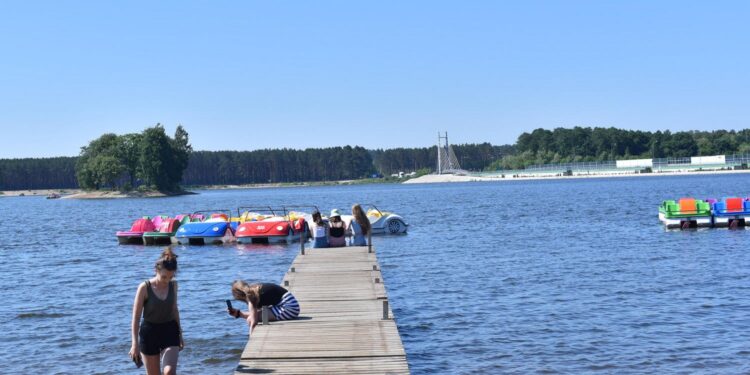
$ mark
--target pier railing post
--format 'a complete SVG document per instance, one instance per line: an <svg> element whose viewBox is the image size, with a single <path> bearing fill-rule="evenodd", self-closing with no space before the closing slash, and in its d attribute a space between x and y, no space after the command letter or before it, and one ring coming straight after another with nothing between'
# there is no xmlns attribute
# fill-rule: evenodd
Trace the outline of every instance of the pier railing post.
<svg viewBox="0 0 750 375"><path fill-rule="evenodd" d="M268 310L268 306L263 306L261 315L262 317L262 325L264 325L264 326L269 324Z"/></svg>
<svg viewBox="0 0 750 375"><path fill-rule="evenodd" d="M372 253L372 245L371 228L368 232L368 242L367 240L368 246L368 253Z"/></svg>
<svg viewBox="0 0 750 375"><path fill-rule="evenodd" d="M389 318L389 306L388 301L389 300L385 299L383 301L383 320L388 320Z"/></svg>
<svg viewBox="0 0 750 375"><path fill-rule="evenodd" d="M300 235L300 243L301 255L305 255L305 243L303 235L304 232L301 232Z"/></svg>

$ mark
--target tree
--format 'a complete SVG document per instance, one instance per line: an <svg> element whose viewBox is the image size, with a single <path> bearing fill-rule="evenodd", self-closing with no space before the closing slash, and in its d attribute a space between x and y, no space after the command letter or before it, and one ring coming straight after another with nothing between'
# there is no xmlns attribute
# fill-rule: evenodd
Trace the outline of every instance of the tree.
<svg viewBox="0 0 750 375"><path fill-rule="evenodd" d="M114 134L105 134L81 148L81 153L76 163L75 172L79 185L86 189L99 189L106 186L114 188L121 186L134 187L138 178L147 185L163 191L173 191L179 189L179 183L189 162L192 149L189 143L188 134L182 126L178 126L173 140L167 136L162 125L158 123L155 127L145 129L141 134L134 133L118 136Z"/></svg>
<svg viewBox="0 0 750 375"><path fill-rule="evenodd" d="M81 152L76 164L76 175L80 186L85 189L98 189L107 184L103 181L112 182L114 187L114 182L120 175L110 178L111 174L101 169L104 164L115 167L120 174L124 171L121 162L119 166L112 162L111 159L120 160L122 151L122 139L116 135L111 133L107 133L90 142L87 146L81 147ZM107 156L106 160L100 159Z"/></svg>
<svg viewBox="0 0 750 375"><path fill-rule="evenodd" d="M169 170L170 174L170 179L174 184L178 184L182 180L184 171L188 166L190 155L193 152L192 147L189 143L189 139L188 132L180 125L178 125L174 137L171 141L172 155L173 155L172 166Z"/></svg>
<svg viewBox="0 0 750 375"><path fill-rule="evenodd" d="M120 158L125 170L128 174L130 187L136 186L136 181L139 162L139 146L142 139L142 135L137 133L132 133L121 136L121 145Z"/></svg>
<svg viewBox="0 0 750 375"><path fill-rule="evenodd" d="M158 190L170 191L175 188L175 183L170 178L169 170L174 167L170 141L161 124L156 125L143 131L139 149L139 160L138 171L139 177L143 180L146 185L155 187Z"/></svg>
<svg viewBox="0 0 750 375"><path fill-rule="evenodd" d="M96 186L110 186L115 189L117 188L117 181L125 170L125 167L118 158L110 155L100 154L89 160L88 164L94 179Z"/></svg>

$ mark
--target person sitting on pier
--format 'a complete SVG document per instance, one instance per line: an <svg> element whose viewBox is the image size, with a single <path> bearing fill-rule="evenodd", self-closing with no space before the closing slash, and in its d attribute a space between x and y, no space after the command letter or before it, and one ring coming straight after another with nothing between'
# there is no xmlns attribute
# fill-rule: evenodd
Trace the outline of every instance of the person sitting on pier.
<svg viewBox="0 0 750 375"><path fill-rule="evenodd" d="M176 370L179 352L184 346L177 302L177 282L172 280L177 269L177 257L170 248L166 248L155 264L156 276L140 284L137 291L133 307L131 327L132 331L132 344L129 354L138 367L144 362L147 375L166 374L176 374ZM163 370L160 365L160 358L163 365ZM140 323L141 315L144 320Z"/></svg>
<svg viewBox="0 0 750 375"><path fill-rule="evenodd" d="M346 226L345 222L341 218L340 213L338 209L332 209L329 219L329 232L328 241L329 247L341 247L346 246Z"/></svg>
<svg viewBox="0 0 750 375"><path fill-rule="evenodd" d="M236 318L244 317L252 330L261 319L262 307L269 306L270 313L267 320L272 321L291 320L298 317L300 312L300 308L298 303L294 296L286 289L276 284L268 283L261 283L249 284L242 280L234 280L231 290L233 297L237 300L248 303L248 313L231 307L227 309L228 313Z"/></svg>
<svg viewBox="0 0 750 375"><path fill-rule="evenodd" d="M312 220L310 233L313 239L313 248L325 248L329 246L328 242L329 228L328 223L323 220L321 215L319 211L312 212Z"/></svg>
<svg viewBox="0 0 750 375"><path fill-rule="evenodd" d="M350 242L350 246L366 246L367 244L366 236L371 231L371 224L369 220L359 204L352 205L352 212L353 218L350 223L348 229L353 236Z"/></svg>

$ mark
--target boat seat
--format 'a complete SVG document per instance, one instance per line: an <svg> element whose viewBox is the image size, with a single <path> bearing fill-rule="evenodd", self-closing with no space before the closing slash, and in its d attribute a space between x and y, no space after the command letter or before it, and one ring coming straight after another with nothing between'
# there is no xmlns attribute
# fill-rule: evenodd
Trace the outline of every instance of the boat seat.
<svg viewBox="0 0 750 375"><path fill-rule="evenodd" d="M667 212L672 213L678 213L680 212L680 208L678 204L676 202L672 201L672 202L667 204Z"/></svg>
<svg viewBox="0 0 750 375"><path fill-rule="evenodd" d="M742 198L726 198L725 200L726 212L735 212L742 211L743 209L743 202Z"/></svg>
<svg viewBox="0 0 750 375"><path fill-rule="evenodd" d="M711 205L708 203L701 200L698 200L696 204L697 213L699 214L703 214L707 215L710 214Z"/></svg>
<svg viewBox="0 0 750 375"><path fill-rule="evenodd" d="M697 213L697 207L696 200L692 198L683 198L679 200L679 208L681 213L686 214L693 213Z"/></svg>
<svg viewBox="0 0 750 375"><path fill-rule="evenodd" d="M224 221L229 221L229 217L225 214L219 213L215 213L210 216L210 219L221 219Z"/></svg>

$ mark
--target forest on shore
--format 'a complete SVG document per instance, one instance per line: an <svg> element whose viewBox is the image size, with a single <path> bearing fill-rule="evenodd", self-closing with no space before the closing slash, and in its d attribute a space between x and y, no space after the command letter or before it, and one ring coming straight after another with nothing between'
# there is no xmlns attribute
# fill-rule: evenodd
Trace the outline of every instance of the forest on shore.
<svg viewBox="0 0 750 375"><path fill-rule="evenodd" d="M140 133L123 135L105 134L85 146L78 157L0 159L0 190L51 189L77 188L94 189L101 188L175 190L178 186L333 181L388 176L394 173L416 171L428 174L436 169L437 146L416 148L401 148L368 150L359 146L298 149L270 149L247 151L192 151L186 130L179 125L174 137L167 136L159 124ZM750 129L676 132L664 131L649 132L609 128L576 127L572 128L540 129L521 134L514 145L493 145L489 143L451 145L462 168L471 171L494 171L520 169L536 164L567 162L741 154L750 153Z"/></svg>

